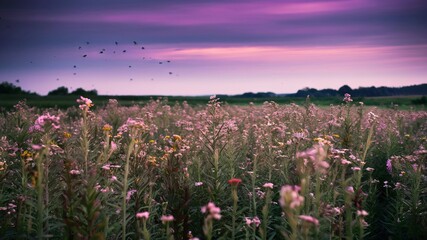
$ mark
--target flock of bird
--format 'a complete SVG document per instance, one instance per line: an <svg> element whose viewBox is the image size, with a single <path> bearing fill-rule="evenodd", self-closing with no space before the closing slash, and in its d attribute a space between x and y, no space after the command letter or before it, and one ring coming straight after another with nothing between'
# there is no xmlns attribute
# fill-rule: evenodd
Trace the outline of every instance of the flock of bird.
<svg viewBox="0 0 427 240"><path fill-rule="evenodd" d="M161 60L163 61L158 61L158 64L163 65L161 64L167 63L171 63L171 60ZM104 48L103 48L97 53L100 54L104 54L107 50ZM81 57L86 58L90 57L88 53L84 53ZM147 60L145 59L152 60L156 60L150 57L146 58L147 57L142 57L142 60ZM140 44L136 41L134 41L132 42L134 46L139 46ZM119 42L115 40L114 44L117 48L119 46ZM128 52L128 50L126 49L124 49L120 52L123 54ZM84 50L84 47L80 46L78 46L78 50ZM113 49L112 53L115 54L121 51L114 50ZM88 41L85 42L86 46L92 44ZM143 46L140 47L141 51L147 49ZM168 73L169 75L173 75L173 72L169 71ZM132 68L132 65L129 65L128 68ZM133 77L128 80L133 81ZM76 64L72 67L77 68ZM78 73L74 72L73 75L75 75ZM151 80L154 80L154 78L151 78Z"/></svg>
<svg viewBox="0 0 427 240"><path fill-rule="evenodd" d="M92 57L99 59L99 56L93 56L96 54L102 55L117 54L134 54L134 51L145 51L146 47L136 41L132 41L124 43L117 41L113 41L111 49L107 49L103 48L99 50L94 50L96 44L88 41L83 41L80 45L76 45L78 52L76 57L80 56L81 58L88 59ZM141 56L140 60L145 60L149 62L164 66L170 64L172 60L159 60L151 57ZM78 75L78 70L84 68L84 62L81 62L70 65L72 66L72 75L74 76ZM166 71L165 74L172 76L180 76L171 71ZM132 69L136 66L129 64L127 69ZM5 19L0 16L0 24L1 22L5 23ZM14 81L18 84L22 81L19 78ZM30 64L36 64L38 61L29 61ZM56 79L56 81L60 81L61 79L59 75ZM132 81L135 79L131 77L128 81ZM149 80L154 81L153 75ZM129 43L134 46L129 48ZM122 45L126 45L126 47L121 48ZM123 60L124 63L127 60ZM108 59L106 55L106 59ZM139 54L139 52L136 53ZM56 56L53 57L56 58Z"/></svg>

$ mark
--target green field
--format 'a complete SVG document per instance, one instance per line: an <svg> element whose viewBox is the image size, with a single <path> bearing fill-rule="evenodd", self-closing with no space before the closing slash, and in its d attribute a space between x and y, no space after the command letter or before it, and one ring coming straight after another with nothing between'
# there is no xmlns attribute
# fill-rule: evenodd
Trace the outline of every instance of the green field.
<svg viewBox="0 0 427 240"><path fill-rule="evenodd" d="M69 107L76 106L75 100L76 100L78 96L59 96L5 95L0 95L0 108L8 110L20 101L25 99L28 106L42 108L59 108L63 109ZM109 99L117 99L122 106L141 105L153 99L167 99L169 103L181 102L186 101L188 104L193 106L206 104L209 100L209 96L105 96L99 95L101 96L90 96L96 107L97 106L103 106L107 103ZM426 109L425 105L415 105L413 101L420 98L420 96L394 96L392 97L372 97L354 98L354 103L362 102L368 106L377 106L383 108L413 109L420 110L424 110ZM299 104L303 104L306 100L305 98L291 97L254 98L247 98L227 96L220 97L221 100L229 104L236 105L246 105L252 102L253 103L258 105L268 101L273 101L280 104L288 104L292 103ZM310 101L319 106L328 106L332 104L336 105L342 103L342 98L336 97L323 97L319 98L311 98Z"/></svg>

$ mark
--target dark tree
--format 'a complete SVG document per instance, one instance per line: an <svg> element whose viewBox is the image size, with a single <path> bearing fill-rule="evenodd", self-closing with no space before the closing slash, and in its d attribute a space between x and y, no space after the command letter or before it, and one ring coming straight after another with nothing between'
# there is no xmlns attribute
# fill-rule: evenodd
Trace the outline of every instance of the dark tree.
<svg viewBox="0 0 427 240"><path fill-rule="evenodd" d="M48 96L66 95L70 94L69 93L68 90L69 89L63 86L60 87L56 88L58 89L53 90L48 93Z"/></svg>

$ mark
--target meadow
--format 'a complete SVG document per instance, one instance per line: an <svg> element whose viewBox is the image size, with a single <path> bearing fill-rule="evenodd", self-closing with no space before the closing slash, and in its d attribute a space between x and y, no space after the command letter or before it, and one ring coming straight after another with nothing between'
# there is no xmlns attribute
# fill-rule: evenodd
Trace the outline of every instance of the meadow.
<svg viewBox="0 0 427 240"><path fill-rule="evenodd" d="M309 99L299 103L279 104L272 101L245 105L224 103L218 98L199 99L204 104L190 104L185 101L145 99L142 104L126 106L119 100L111 99L101 104L88 98L68 99L63 108L31 107L22 101L0 114L0 239L229 239L421 239L427 235L427 178L426 173L427 111L371 107L348 96L329 105L324 104L320 107Z"/></svg>

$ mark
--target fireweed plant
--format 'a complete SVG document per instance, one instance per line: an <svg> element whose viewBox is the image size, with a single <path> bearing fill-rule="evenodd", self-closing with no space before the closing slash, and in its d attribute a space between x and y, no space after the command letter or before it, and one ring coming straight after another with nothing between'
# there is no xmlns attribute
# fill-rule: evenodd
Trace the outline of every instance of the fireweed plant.
<svg viewBox="0 0 427 240"><path fill-rule="evenodd" d="M94 106L90 99L80 96L75 107L65 110L32 108L20 101L12 111L0 113L0 239L278 239L420 239L427 234L426 136L427 130L427 112L371 108L355 102L346 94L341 105L319 108L310 102L309 97L303 105L281 105L268 101L261 105L235 106L225 104L213 96L205 106L189 106L186 102L170 104L166 99L153 100L142 106L123 107L115 100L110 100L105 107Z"/></svg>

